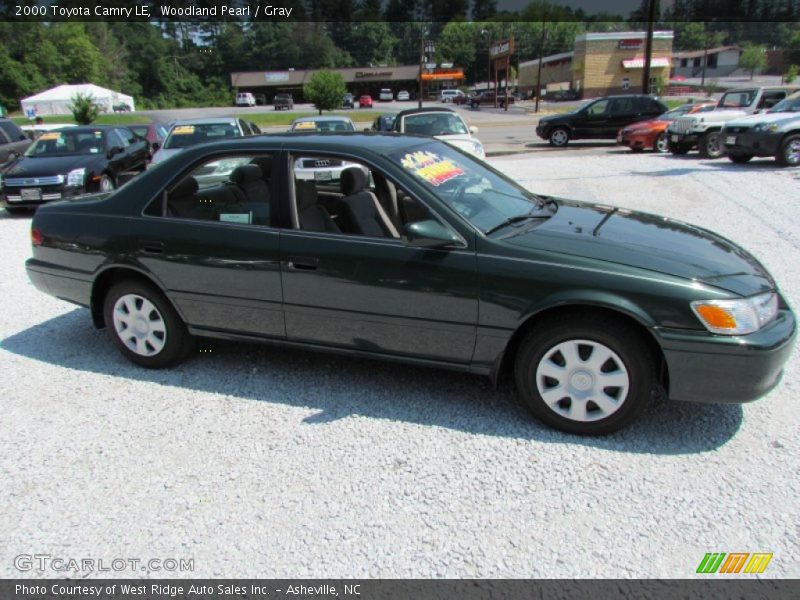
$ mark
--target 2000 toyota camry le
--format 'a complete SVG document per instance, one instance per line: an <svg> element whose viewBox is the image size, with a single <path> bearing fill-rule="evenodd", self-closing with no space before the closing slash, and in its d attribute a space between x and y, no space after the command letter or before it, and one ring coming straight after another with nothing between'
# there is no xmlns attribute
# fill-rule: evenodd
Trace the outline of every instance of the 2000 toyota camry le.
<svg viewBox="0 0 800 600"><path fill-rule="evenodd" d="M355 133L257 136L191 147L114 192L42 205L32 221L33 257L26 262L30 280L42 291L89 308L95 327L105 327L123 355L143 367L167 367L188 356L195 336L268 342L459 369L496 378L507 368L513 375L519 397L536 416L552 427L578 434L607 434L629 424L656 395L701 402L746 402L762 396L778 383L795 334L795 318L771 276L750 253L710 231L662 217L602 205L535 195L477 159L441 141L415 136ZM319 168L319 176L307 177L309 168Z"/></svg>

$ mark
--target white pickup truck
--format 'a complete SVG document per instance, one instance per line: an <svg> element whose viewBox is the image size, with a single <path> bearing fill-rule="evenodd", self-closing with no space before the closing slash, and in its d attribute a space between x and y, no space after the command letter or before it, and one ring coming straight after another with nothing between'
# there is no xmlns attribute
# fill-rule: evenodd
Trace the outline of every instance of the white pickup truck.
<svg viewBox="0 0 800 600"><path fill-rule="evenodd" d="M717 158L723 155L724 148L720 135L723 126L730 120L767 110L800 88L794 87L777 86L775 87L753 87L733 89L724 93L713 111L681 117L672 122L668 128L668 147L671 154L682 155L696 147L703 158Z"/></svg>

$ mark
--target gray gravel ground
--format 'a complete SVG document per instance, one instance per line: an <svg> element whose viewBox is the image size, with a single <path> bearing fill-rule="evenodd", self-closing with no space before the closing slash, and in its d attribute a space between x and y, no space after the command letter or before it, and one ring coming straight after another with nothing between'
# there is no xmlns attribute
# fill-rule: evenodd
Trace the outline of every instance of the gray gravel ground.
<svg viewBox="0 0 800 600"><path fill-rule="evenodd" d="M145 371L126 362L82 310L39 293L27 281L22 262L29 255L28 218L10 218L0 211L0 347L2 419L0 423L0 578L24 575L14 568L15 555L44 554L65 558L194 558L194 577L691 577L706 551L775 552L764 577L800 577L798 392L800 375L796 351L781 386L763 400L743 407L660 403L628 430L606 439L580 439L545 429L516 405L507 389L495 391L481 377L265 347L208 343L210 351L171 371ZM681 218L716 230L748 248L773 272L794 307L800 308L800 186L797 171L777 170L770 161L735 167L727 162L628 154L606 149L592 153L564 151L495 159L493 163L537 191L611 203ZM122 571L121 576L164 575L153 571Z"/></svg>

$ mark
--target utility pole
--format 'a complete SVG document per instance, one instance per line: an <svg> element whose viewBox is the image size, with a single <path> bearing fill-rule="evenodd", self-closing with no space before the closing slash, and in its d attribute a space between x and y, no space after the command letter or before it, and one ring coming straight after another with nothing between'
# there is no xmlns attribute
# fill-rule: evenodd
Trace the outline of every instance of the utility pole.
<svg viewBox="0 0 800 600"><path fill-rule="evenodd" d="M643 79L642 86L643 94L650 94L650 80L652 51L653 33L655 17L656 0L648 0L648 26L646 38L646 42L645 55L643 69Z"/></svg>
<svg viewBox="0 0 800 600"><path fill-rule="evenodd" d="M546 36L546 23L547 11L543 12L542 29L539 50L539 61L537 71L537 76L535 93L536 93L535 112L538 112L539 108L541 92L541 76Z"/></svg>
<svg viewBox="0 0 800 600"><path fill-rule="evenodd" d="M419 68L418 83L418 108L422 109L423 82L422 81L424 53L425 40L426 34L424 28L421 33L420 46Z"/></svg>
<svg viewBox="0 0 800 600"><path fill-rule="evenodd" d="M701 88L705 93L705 84L706 68L708 60L708 22L704 20L704 54L702 66L701 84Z"/></svg>

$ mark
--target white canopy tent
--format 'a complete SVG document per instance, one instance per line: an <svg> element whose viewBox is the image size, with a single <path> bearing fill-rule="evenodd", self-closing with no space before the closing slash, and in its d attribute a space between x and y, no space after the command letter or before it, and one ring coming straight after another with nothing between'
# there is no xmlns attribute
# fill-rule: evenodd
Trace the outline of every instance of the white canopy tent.
<svg viewBox="0 0 800 600"><path fill-rule="evenodd" d="M63 115L71 113L71 105L76 94L90 95L95 103L100 106L103 111L112 112L115 104L125 103L134 111L134 99L130 96L92 84L80 84L78 85L61 85L22 100L21 107L24 113L29 116Z"/></svg>

